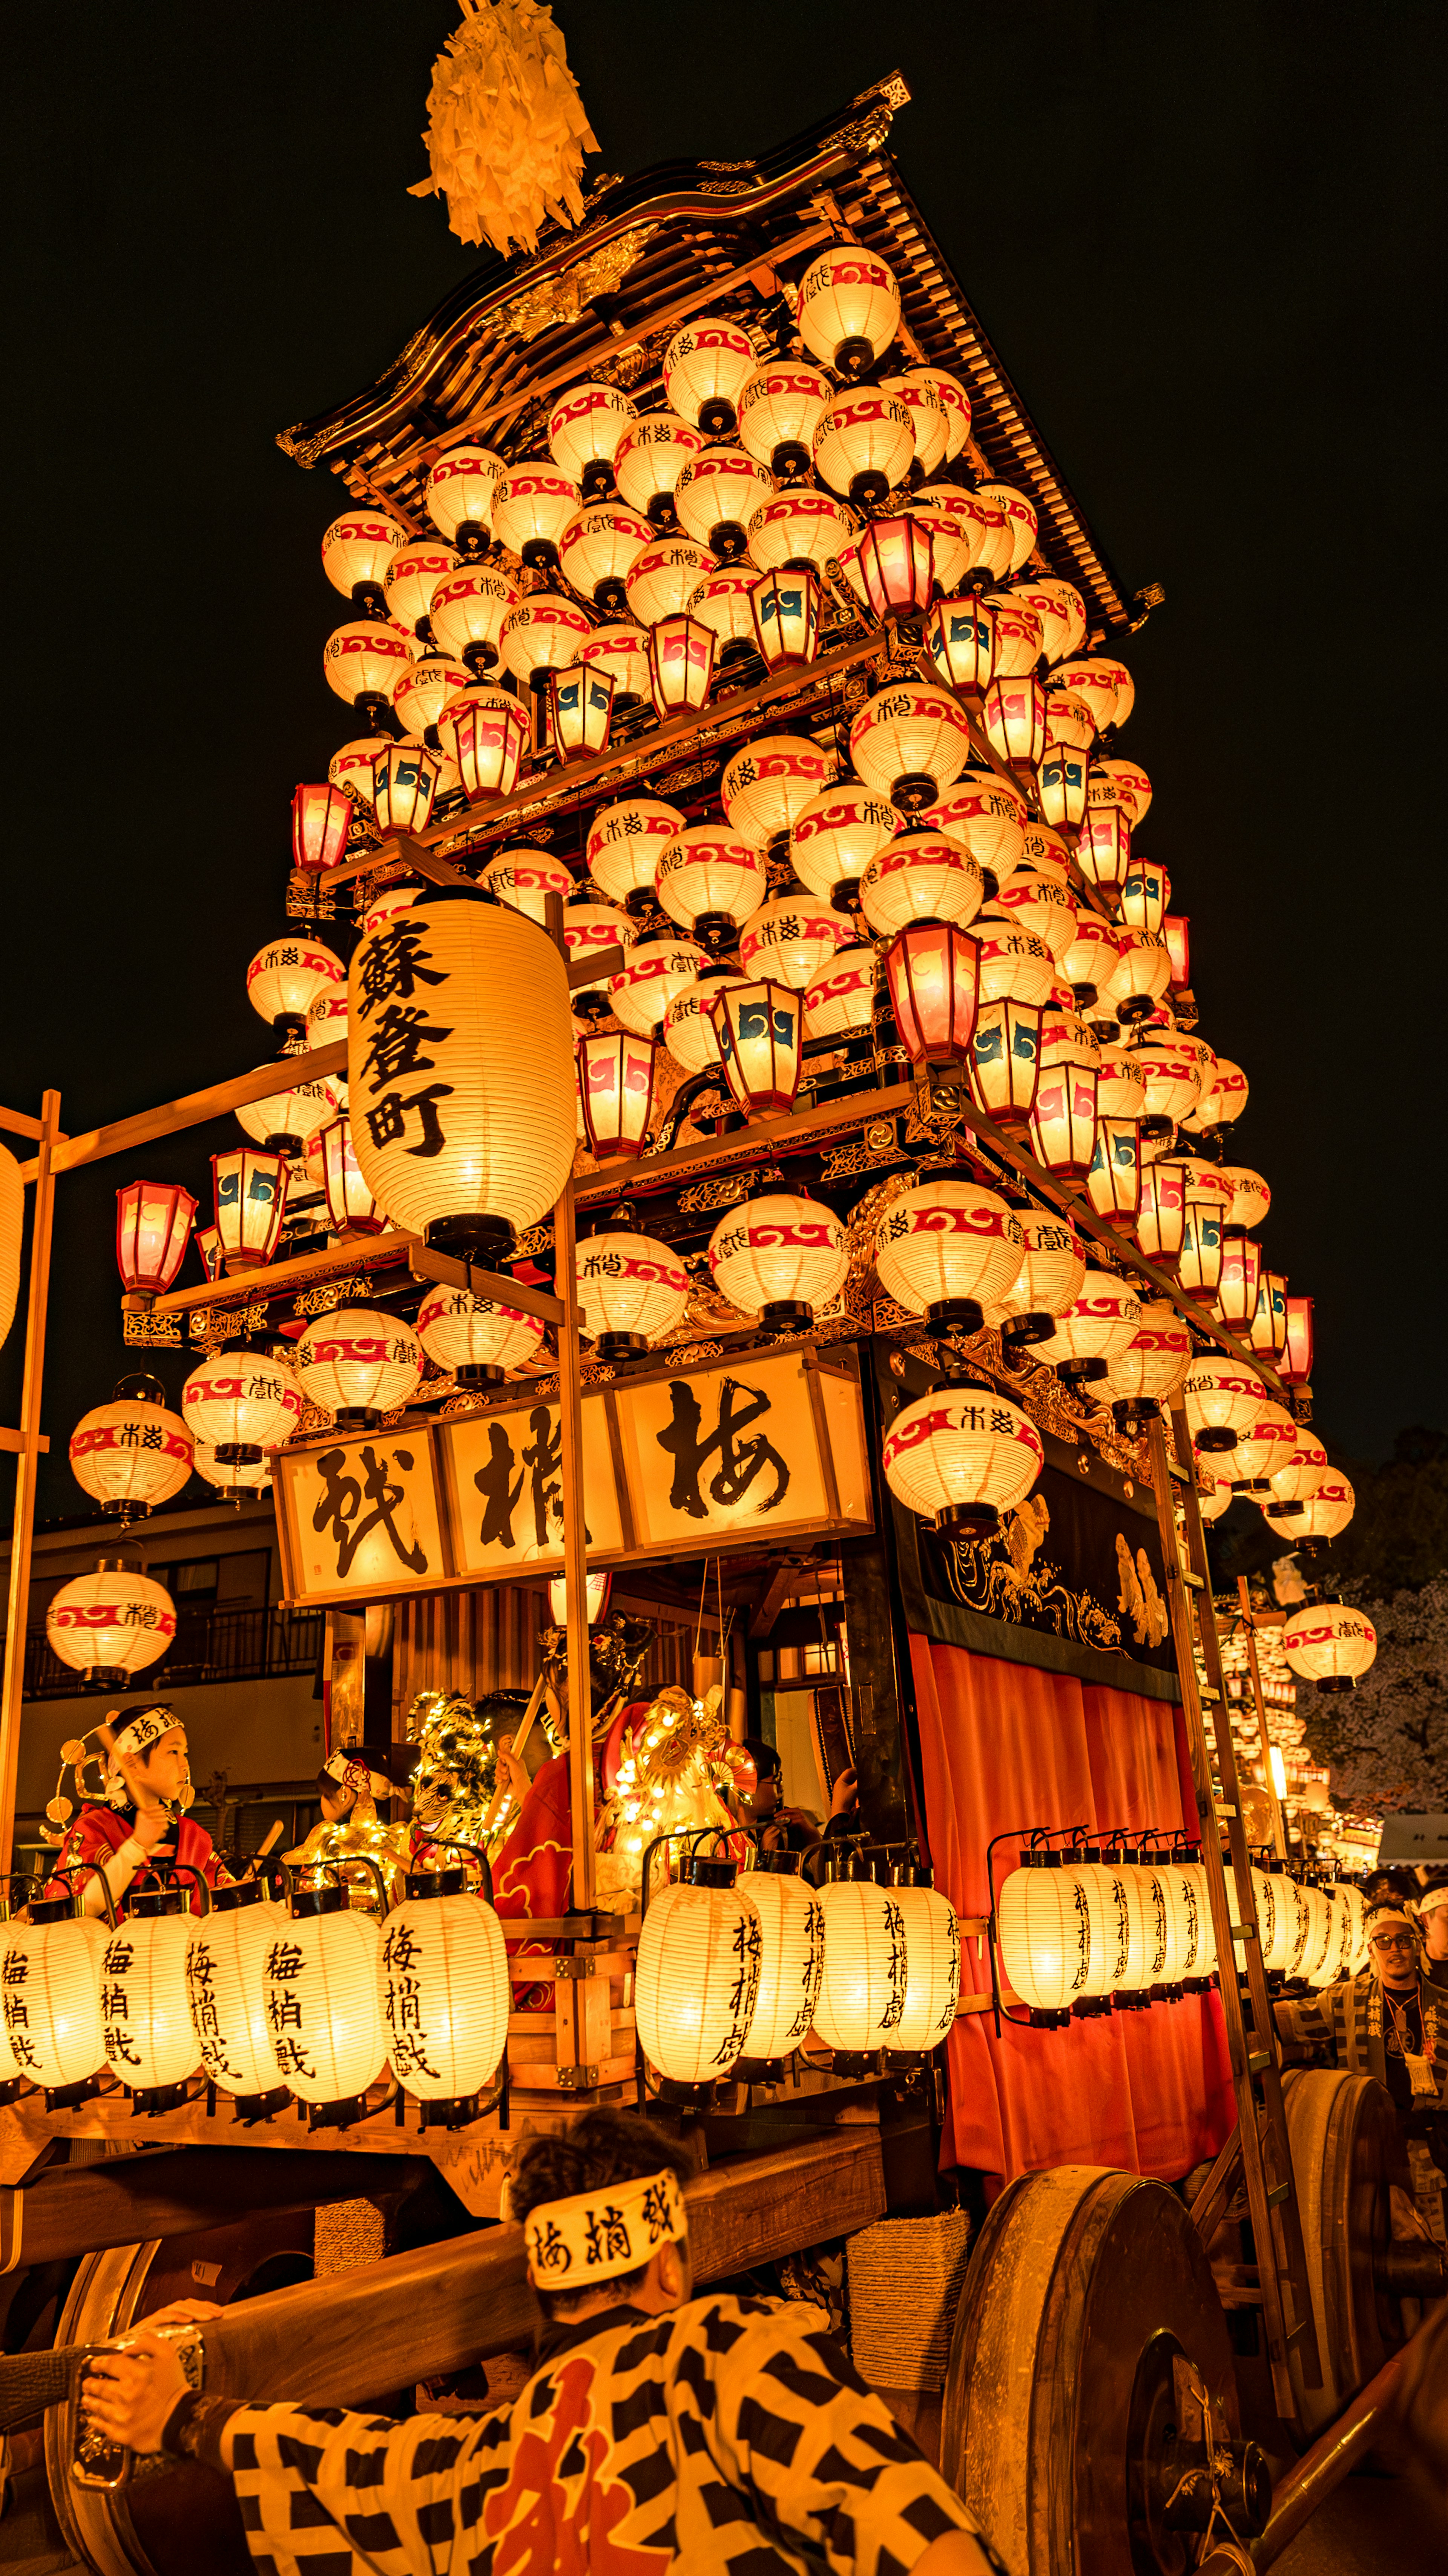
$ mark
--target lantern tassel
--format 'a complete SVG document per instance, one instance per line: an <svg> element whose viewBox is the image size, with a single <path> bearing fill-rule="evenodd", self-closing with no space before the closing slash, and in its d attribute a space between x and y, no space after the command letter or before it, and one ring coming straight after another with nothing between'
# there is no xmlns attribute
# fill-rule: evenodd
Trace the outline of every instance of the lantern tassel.
<svg viewBox="0 0 1448 2576"><path fill-rule="evenodd" d="M564 36L541 0L461 0L465 19L434 63L426 135L432 176L408 190L413 196L446 195L451 229L465 243L489 243L505 254L513 241L531 253L547 216L569 226L582 218L582 155L599 149L568 65Z"/></svg>

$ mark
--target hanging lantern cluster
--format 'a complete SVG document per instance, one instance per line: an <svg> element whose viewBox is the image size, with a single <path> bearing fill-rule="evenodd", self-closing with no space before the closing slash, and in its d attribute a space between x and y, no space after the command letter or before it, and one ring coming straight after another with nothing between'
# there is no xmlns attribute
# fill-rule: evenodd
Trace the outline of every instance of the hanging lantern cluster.
<svg viewBox="0 0 1448 2576"><path fill-rule="evenodd" d="M1216 1945L1203 1863L1183 1853L1152 1850L1148 1836L1144 1844L1056 1849L1038 1842L1023 1851L1000 1888L994 1929L1003 1989L1028 2007L1031 2024L1046 2028L1113 2009L1137 2009L1206 1989L1217 1965Z"/></svg>

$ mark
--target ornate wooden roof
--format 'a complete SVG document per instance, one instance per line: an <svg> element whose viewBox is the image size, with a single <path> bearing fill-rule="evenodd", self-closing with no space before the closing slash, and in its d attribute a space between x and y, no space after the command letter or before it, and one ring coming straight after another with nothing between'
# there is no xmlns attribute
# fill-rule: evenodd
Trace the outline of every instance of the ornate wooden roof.
<svg viewBox="0 0 1448 2576"><path fill-rule="evenodd" d="M429 532L421 495L432 457L465 433L513 460L545 449L548 410L562 387L586 377L619 383L646 410L662 402L661 358L671 336L692 313L722 309L752 333L763 357L788 342L792 329L783 293L825 241L847 237L868 245L890 264L902 293L901 344L909 358L945 366L967 384L974 412L971 460L981 472L1027 491L1039 512L1039 564L1075 582L1091 608L1093 630L1139 624L1152 594L1126 595L998 356L940 253L884 145L894 112L911 94L893 73L832 118L754 162L665 164L630 180L602 179L577 229L550 228L537 255L497 264L453 291L375 383L331 412L284 431L277 442L305 468L326 460L356 497L384 506L419 533Z"/></svg>

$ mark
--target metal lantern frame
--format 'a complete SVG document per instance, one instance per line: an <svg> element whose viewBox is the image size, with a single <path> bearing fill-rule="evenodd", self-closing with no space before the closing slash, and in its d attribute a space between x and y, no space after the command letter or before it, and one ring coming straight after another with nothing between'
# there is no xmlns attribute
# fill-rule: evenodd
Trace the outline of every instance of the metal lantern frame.
<svg viewBox="0 0 1448 2576"><path fill-rule="evenodd" d="M732 1097L747 1117L787 1114L795 1102L802 1065L804 993L768 977L724 985L708 1009L721 1063Z"/></svg>
<svg viewBox="0 0 1448 2576"><path fill-rule="evenodd" d="M128 1298L148 1299L168 1290L175 1280L191 1236L197 1202L181 1185L135 1180L117 1190L116 1254L123 1290Z"/></svg>
<svg viewBox="0 0 1448 2576"><path fill-rule="evenodd" d="M650 1039L621 1028L611 1027L586 1035L577 1042L576 1063L586 1149L601 1163L633 1159L642 1152L652 1121L661 1048Z"/></svg>

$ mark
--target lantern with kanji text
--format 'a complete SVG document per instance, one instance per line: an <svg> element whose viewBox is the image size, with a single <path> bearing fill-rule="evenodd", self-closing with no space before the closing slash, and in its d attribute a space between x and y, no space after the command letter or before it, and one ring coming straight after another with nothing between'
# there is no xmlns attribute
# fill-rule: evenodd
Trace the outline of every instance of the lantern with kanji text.
<svg viewBox="0 0 1448 2576"><path fill-rule="evenodd" d="M613 461L620 443L637 417L637 407L621 387L586 381L569 387L558 399L548 419L548 445L554 463L563 474L578 482L585 501L606 495L613 486Z"/></svg>
<svg viewBox="0 0 1448 2576"><path fill-rule="evenodd" d="M1160 1411L1183 1383L1192 1363L1191 1333L1169 1304L1142 1302L1138 1327L1128 1345L1107 1361L1107 1382L1111 1390L1113 1417L1124 1432L1160 1417Z"/></svg>
<svg viewBox="0 0 1448 2576"><path fill-rule="evenodd" d="M696 980L707 960L703 949L672 932L666 936L641 940L627 952L622 968L608 979L608 995L614 1014L625 1029L641 1037L656 1037L675 996Z"/></svg>
<svg viewBox="0 0 1448 2576"><path fill-rule="evenodd" d="M812 448L815 469L827 486L859 508L878 506L907 476L914 456L914 434L910 414L905 406L878 386L836 394L817 425Z"/></svg>
<svg viewBox="0 0 1448 2576"><path fill-rule="evenodd" d="M813 893L830 898L842 910L872 860L896 837L902 818L890 800L848 777L814 798L792 822L789 852L798 877Z"/></svg>
<svg viewBox="0 0 1448 2576"><path fill-rule="evenodd" d="M694 2091L728 2075L742 2053L757 1999L762 1947L760 1917L745 1891L737 1886L733 1860L695 1857L684 1864L688 1875L664 1887L649 1902L639 1939L634 1985L638 2042L646 2061L666 2084Z"/></svg>
<svg viewBox="0 0 1448 2576"><path fill-rule="evenodd" d="M1165 993L1170 979L1170 959L1162 936L1124 928L1116 934L1117 961L1100 992L1101 1003L1122 1023L1129 1024L1148 1019L1161 996Z"/></svg>
<svg viewBox="0 0 1448 2576"><path fill-rule="evenodd" d="M330 584L362 610L375 613L383 604L385 574L395 553L407 543L407 532L401 524L381 511L350 509L328 525L321 542L322 567Z"/></svg>
<svg viewBox="0 0 1448 2576"><path fill-rule="evenodd" d="M544 1358L542 1319L503 1304L485 1300L464 1288L439 1285L429 1290L417 1315L417 1333L423 1349L438 1367L452 1374L461 1388L498 1384L507 1370L526 1368Z"/></svg>
<svg viewBox="0 0 1448 2576"><path fill-rule="evenodd" d="M828 781L831 762L827 754L806 736L783 733L758 736L730 760L720 781L720 796L732 832L755 847L782 853L793 824L819 796Z"/></svg>
<svg viewBox="0 0 1448 2576"><path fill-rule="evenodd" d="M915 442L914 464L922 477L931 475L946 461L951 434L956 424L951 411L926 370L882 378L882 389L903 405L909 415Z"/></svg>
<svg viewBox="0 0 1448 2576"><path fill-rule="evenodd" d="M366 2093L385 2067L387 2033L381 2000L381 1934L372 1914L351 1906L347 1887L327 1884L294 1891L289 1918L272 1926L262 1970L265 2011L282 2079L296 2098L308 2105L310 2126L350 2125L362 2115Z"/></svg>
<svg viewBox="0 0 1448 2576"><path fill-rule="evenodd" d="M988 1386L953 1381L901 1409L885 1433L881 1458L886 1481L897 1500L947 1536L981 1540L994 1534L1003 1516L1017 1506L1036 1483L1044 1463L1043 1446L1035 1426L1017 1406Z"/></svg>
<svg viewBox="0 0 1448 2576"><path fill-rule="evenodd" d="M586 507L560 535L558 549L560 568L572 588L610 617L622 617L626 604L626 575L638 557L653 540L654 531L647 520L615 500Z"/></svg>
<svg viewBox="0 0 1448 2576"><path fill-rule="evenodd" d="M98 2090L94 2080L107 2062L100 2007L100 1963L109 1938L106 1926L93 1918L73 1915L70 1893L36 1899L28 1909L30 1921L12 1920L0 1928L0 2004L9 2051L18 2073L43 2091L46 2110L65 2108L85 2100Z"/></svg>
<svg viewBox="0 0 1448 2576"><path fill-rule="evenodd" d="M493 532L498 544L519 558L529 570L547 571L557 564L559 540L579 513L582 495L577 481L546 461L533 459L506 470L499 484L493 515Z"/></svg>
<svg viewBox="0 0 1448 2576"><path fill-rule="evenodd" d="M342 626L333 632L324 648L324 676L335 693L353 705L375 725L383 716L399 678L410 668L413 648L409 631L390 621L369 620Z"/></svg>
<svg viewBox="0 0 1448 2576"><path fill-rule="evenodd" d="M963 775L956 785L936 801L929 814L929 827L961 842L998 884L1008 881L1026 854L1029 808L1017 785L991 770L972 770Z"/></svg>
<svg viewBox="0 0 1448 2576"><path fill-rule="evenodd" d="M614 1225L577 1244L576 1261L577 1294L584 1329L596 1340L598 1359L611 1364L639 1355L671 1333L683 1318L689 1295L689 1277L682 1261L660 1240Z"/></svg>
<svg viewBox="0 0 1448 2576"><path fill-rule="evenodd" d="M542 849L524 845L500 850L479 873L478 888L501 904L519 912L540 925L546 924L548 897L556 894L566 905L574 893L574 881L568 869Z"/></svg>
<svg viewBox="0 0 1448 2576"><path fill-rule="evenodd" d="M677 834L661 853L656 872L657 895L664 911L710 950L731 939L737 928L758 908L766 890L766 869L758 848L713 824L695 825Z"/></svg>
<svg viewBox="0 0 1448 2576"><path fill-rule="evenodd" d="M337 1096L328 1080L285 1084L275 1092L240 1106L236 1112L238 1123L270 1153L292 1158L300 1157L316 1131L336 1113ZM283 1056L276 1070L283 1073L287 1059Z"/></svg>
<svg viewBox="0 0 1448 2576"><path fill-rule="evenodd" d="M844 948L817 971L806 990L804 1028L805 1039L827 1036L868 1038L872 1033L877 960L873 944Z"/></svg>
<svg viewBox="0 0 1448 2576"><path fill-rule="evenodd" d="M202 2065L210 2082L234 2098L239 2118L265 2117L284 2107L287 2099L266 2017L263 1978L265 1954L277 1926L286 1922L285 1909L269 1900L262 1885L255 1879L212 1889L206 1915L187 1919L185 1977L190 2016Z"/></svg>
<svg viewBox="0 0 1448 2576"><path fill-rule="evenodd" d="M1184 1382L1184 1400L1187 1422L1197 1449L1209 1457L1234 1452L1240 1436L1261 1411L1266 1397L1260 1377L1242 1363L1220 1356L1197 1362Z"/></svg>
<svg viewBox="0 0 1448 2576"><path fill-rule="evenodd" d="M801 280L794 306L799 332L811 354L846 378L860 375L887 353L900 325L900 293L892 272L883 260L855 243L833 244L818 254Z"/></svg>
<svg viewBox="0 0 1448 2576"><path fill-rule="evenodd" d="M1339 1692L1351 1688L1377 1657L1377 1634L1370 1620L1360 1611L1337 1601L1302 1606L1289 1612L1282 1631L1282 1647L1285 1660L1294 1673L1320 1691Z"/></svg>
<svg viewBox="0 0 1448 2576"><path fill-rule="evenodd" d="M296 1373L306 1397L334 1415L339 1429L376 1429L386 1414L408 1404L422 1377L422 1354L415 1332L400 1318L366 1307L344 1306L311 1320L296 1345Z"/></svg>
<svg viewBox="0 0 1448 2576"><path fill-rule="evenodd" d="M1007 1203L994 1192L962 1178L934 1172L892 1202L877 1222L875 1237L876 1270L884 1292L912 1312L923 1315L931 1331L972 1335L982 1330L985 1307L997 1305L1019 1275L1025 1249L1020 1224Z"/></svg>
<svg viewBox="0 0 1448 2576"><path fill-rule="evenodd" d="M630 508L642 512L654 528L670 528L675 523L674 494L680 474L705 443L701 432L670 410L641 416L625 433L614 456L614 477L620 497Z"/></svg>
<svg viewBox="0 0 1448 2576"><path fill-rule="evenodd" d="M1116 939L1110 924L1087 905L1077 906L1075 935L1060 958L1061 969L1083 1009L1096 1004L1119 963ZM1103 1008L1100 1016L1107 1021L1111 1015Z"/></svg>
<svg viewBox="0 0 1448 2576"><path fill-rule="evenodd" d="M852 536L851 522L842 505L828 494L807 487L788 487L754 509L747 526L750 560L761 569L811 570L820 577L833 559L844 557ZM865 596L861 582L855 581L861 599Z"/></svg>
<svg viewBox="0 0 1448 2576"><path fill-rule="evenodd" d="M664 1014L663 1039L668 1052L691 1076L720 1062L710 1009L724 981L749 982L734 969L717 967L702 969L696 979L684 984L670 1001ZM806 1026L806 1035L815 1033Z"/></svg>
<svg viewBox="0 0 1448 2576"><path fill-rule="evenodd" d="M833 1302L848 1275L849 1257L843 1226L828 1205L803 1196L769 1193L747 1200L721 1217L709 1242L708 1260L715 1287L740 1312L756 1314L765 1329L789 1330L806 1326Z"/></svg>
<svg viewBox="0 0 1448 2576"><path fill-rule="evenodd" d="M255 1465L264 1455L283 1445L301 1419L302 1390L287 1363L236 1344L212 1353L192 1370L183 1387L180 1403L183 1420L193 1439L210 1442L221 1465Z"/></svg>
<svg viewBox="0 0 1448 2576"><path fill-rule="evenodd" d="M460 569L458 555L435 540L407 544L392 557L386 577L386 607L391 618L427 646L433 643L430 614L433 596L441 580Z"/></svg>
<svg viewBox="0 0 1448 2576"><path fill-rule="evenodd" d="M773 977L802 991L848 936L841 916L800 888L767 901L745 924L739 938L739 963L748 975Z"/></svg>
<svg viewBox="0 0 1448 2576"><path fill-rule="evenodd" d="M693 422L708 439L726 438L735 431L741 399L759 364L752 341L740 326L719 315L703 315L689 321L676 333L664 352L662 370L666 400L673 411L686 421Z"/></svg>
<svg viewBox="0 0 1448 2576"><path fill-rule="evenodd" d="M69 1438L69 1460L76 1481L107 1513L121 1516L124 1521L146 1514L181 1491L191 1475L193 1440L185 1422L168 1410L158 1380L143 1378L123 1381L113 1400L83 1415Z"/></svg>
<svg viewBox="0 0 1448 2576"><path fill-rule="evenodd" d="M749 453L779 476L794 478L809 473L814 433L834 391L829 376L801 361L780 359L758 368L743 387L737 402L737 433Z"/></svg>
<svg viewBox="0 0 1448 2576"><path fill-rule="evenodd" d="M574 1013L584 1020L605 1016L609 1006L609 983L613 969L611 961L594 977L572 981L580 969L598 964L614 951L628 952L637 938L637 920L614 907L583 901L566 905L562 920L570 973L570 997Z"/></svg>
<svg viewBox="0 0 1448 2576"><path fill-rule="evenodd" d="M1070 1218L1053 1212L1025 1208L1016 1211L1022 1235L1021 1271L1000 1302L986 1311L986 1323L1000 1333L1003 1356L1010 1365L1013 1353L1051 1337L1057 1319L1071 1307L1084 1281L1087 1264Z"/></svg>
<svg viewBox="0 0 1448 2576"><path fill-rule="evenodd" d="M879 937L889 937L913 923L950 922L963 929L975 919L985 896L985 882L980 866L960 842L936 832L906 833L886 844L868 864L860 881L860 907L871 930Z"/></svg>
<svg viewBox="0 0 1448 2576"><path fill-rule="evenodd" d="M467 1886L465 1870L457 1867L407 1873L404 1898L388 1915L381 1935L381 2010L388 2062L401 2088L421 2104L422 2128L465 2126L478 2116L480 2095L498 2070L506 2045L511 1997L507 1954L499 1921L490 1902Z"/></svg>
<svg viewBox="0 0 1448 2576"><path fill-rule="evenodd" d="M1039 1343L1036 1356L1055 1367L1063 1382L1074 1387L1106 1379L1111 1361L1126 1350L1141 1325L1141 1308L1134 1291L1112 1273L1087 1267L1081 1287L1067 1312L1059 1318L1052 1337Z"/></svg>
<svg viewBox="0 0 1448 2576"><path fill-rule="evenodd" d="M629 613L645 627L685 613L704 578L719 569L714 556L703 547L682 536L659 541L643 551L631 569L626 585Z"/></svg>
<svg viewBox="0 0 1448 2576"><path fill-rule="evenodd" d="M62 1585L52 1597L45 1613L46 1640L53 1655L92 1684L114 1689L126 1687L130 1680L166 1653L175 1635L176 1617L173 1602L164 1587L118 1558L100 1557L96 1570Z"/></svg>
<svg viewBox="0 0 1448 2576"><path fill-rule="evenodd" d="M687 464L680 475L674 494L675 510L684 533L725 563L741 559L747 551L749 527L756 512L773 496L772 476L740 447L708 447Z"/></svg>
<svg viewBox="0 0 1448 2576"><path fill-rule="evenodd" d="M501 456L478 445L463 442L435 458L429 470L424 497L428 514L444 539L467 558L482 557L488 550L498 499L507 478L507 468Z"/></svg>

